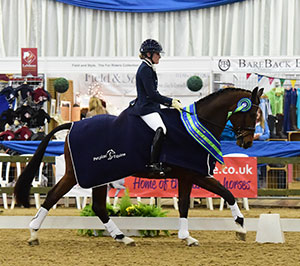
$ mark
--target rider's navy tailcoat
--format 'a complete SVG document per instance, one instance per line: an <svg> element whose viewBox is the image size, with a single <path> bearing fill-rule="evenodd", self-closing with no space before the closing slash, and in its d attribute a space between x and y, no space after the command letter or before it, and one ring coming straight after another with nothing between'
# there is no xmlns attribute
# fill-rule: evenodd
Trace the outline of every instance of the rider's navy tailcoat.
<svg viewBox="0 0 300 266"><path fill-rule="evenodd" d="M136 77L137 97L133 104L132 110L134 114L139 115L146 115L155 112L160 112L160 104L170 107L172 103L172 99L164 96L159 93L157 89L158 83L157 75L150 65L149 66L146 62L142 62L137 71Z"/></svg>

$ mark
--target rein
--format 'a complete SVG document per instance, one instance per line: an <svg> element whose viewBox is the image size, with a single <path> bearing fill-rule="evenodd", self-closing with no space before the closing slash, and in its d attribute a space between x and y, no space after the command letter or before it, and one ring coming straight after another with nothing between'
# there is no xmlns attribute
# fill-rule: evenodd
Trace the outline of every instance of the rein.
<svg viewBox="0 0 300 266"><path fill-rule="evenodd" d="M224 162L220 143L214 136L200 121L201 117L198 116L196 106L196 102L190 105L181 109L180 116L181 119L185 128L189 134L221 164L224 164ZM234 111L228 112L227 121L231 116L233 114L239 112L247 112L257 105L253 104L249 98L241 98L237 104L237 106ZM246 136L253 133L255 129L250 127L240 127L237 129L233 129L239 139L240 138ZM203 120L220 128L224 131L224 127L223 127L205 119ZM245 124L245 117L243 120L243 124Z"/></svg>
<svg viewBox="0 0 300 266"><path fill-rule="evenodd" d="M223 127L217 124L202 117L196 114L200 120L202 120L221 129L223 129ZM195 114L184 109L179 109L182 111L187 113L191 115L195 115Z"/></svg>
<svg viewBox="0 0 300 266"><path fill-rule="evenodd" d="M227 124L227 122L233 114L240 112L245 112L243 113L250 111L252 107L256 107L256 108L260 107L256 104L253 104L249 98L241 98L237 104L236 110L228 112L228 114L226 122ZM236 128L232 127L228 127L237 135L237 138L245 137L255 131L255 127L240 127ZM210 124L219 128L219 129L223 129L223 127L219 125L196 114L198 118ZM187 113L191 115L195 115L195 113L189 111L185 109L179 109L183 112Z"/></svg>

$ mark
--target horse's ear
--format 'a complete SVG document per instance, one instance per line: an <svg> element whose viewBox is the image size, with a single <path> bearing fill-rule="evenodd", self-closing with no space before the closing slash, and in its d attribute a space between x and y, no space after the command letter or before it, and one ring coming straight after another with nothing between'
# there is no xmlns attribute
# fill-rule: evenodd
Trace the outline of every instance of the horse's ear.
<svg viewBox="0 0 300 266"><path fill-rule="evenodd" d="M256 101L257 95L258 87L255 87L252 92L251 99L252 102L254 103Z"/></svg>
<svg viewBox="0 0 300 266"><path fill-rule="evenodd" d="M263 94L264 88L262 88L258 91L257 96L260 98Z"/></svg>

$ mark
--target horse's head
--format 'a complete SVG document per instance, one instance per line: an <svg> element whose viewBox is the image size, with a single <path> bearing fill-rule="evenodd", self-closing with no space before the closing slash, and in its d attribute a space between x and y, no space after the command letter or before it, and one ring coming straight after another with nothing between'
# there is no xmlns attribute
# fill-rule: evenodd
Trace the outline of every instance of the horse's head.
<svg viewBox="0 0 300 266"><path fill-rule="evenodd" d="M233 128L235 132L237 137L237 141L236 144L241 147L246 148L252 147L254 134L255 131L256 117L257 110L260 102L260 97L263 93L263 88L258 91L258 87L257 87L252 91L251 98L251 104L249 105L250 109L245 111L244 110L236 112L232 115L230 119L233 125Z"/></svg>

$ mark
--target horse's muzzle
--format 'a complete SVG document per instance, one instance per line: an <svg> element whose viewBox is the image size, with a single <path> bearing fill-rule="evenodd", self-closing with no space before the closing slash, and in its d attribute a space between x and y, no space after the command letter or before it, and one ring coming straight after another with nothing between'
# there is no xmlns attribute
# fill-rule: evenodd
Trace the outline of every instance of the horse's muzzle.
<svg viewBox="0 0 300 266"><path fill-rule="evenodd" d="M243 137L241 137L237 138L236 144L240 147L244 148L245 149L250 148L253 144L253 137L252 137L248 135L249 136Z"/></svg>

